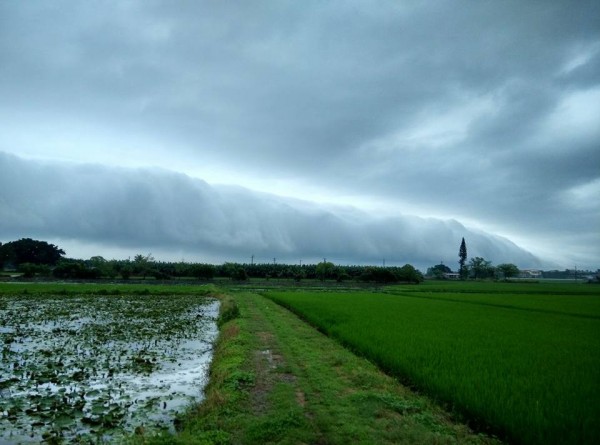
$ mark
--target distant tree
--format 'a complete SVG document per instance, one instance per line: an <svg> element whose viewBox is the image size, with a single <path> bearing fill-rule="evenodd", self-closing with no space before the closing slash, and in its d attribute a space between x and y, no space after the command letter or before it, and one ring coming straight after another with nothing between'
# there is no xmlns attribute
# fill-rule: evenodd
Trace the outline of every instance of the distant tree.
<svg viewBox="0 0 600 445"><path fill-rule="evenodd" d="M410 264L406 264L400 268L397 273L397 277L399 281L405 281L403 282L413 283L417 284L423 281L423 277L421 273Z"/></svg>
<svg viewBox="0 0 600 445"><path fill-rule="evenodd" d="M57 264L57 265L53 270L53 275L57 278L63 279L76 278L80 275L83 268L82 264L76 261L68 260L63 260Z"/></svg>
<svg viewBox="0 0 600 445"><path fill-rule="evenodd" d="M496 269L504 275L504 279L508 279L512 277L518 276L520 272L517 266L511 263L504 263L497 266Z"/></svg>
<svg viewBox="0 0 600 445"><path fill-rule="evenodd" d="M193 267L194 274L198 279L203 280L211 280L215 276L216 270L215 266L208 264L198 264Z"/></svg>
<svg viewBox="0 0 600 445"><path fill-rule="evenodd" d="M241 266L237 266L233 271L232 276L231 274L231 279L237 281L246 281L248 280L248 276L247 272L245 268Z"/></svg>
<svg viewBox="0 0 600 445"><path fill-rule="evenodd" d="M226 262L220 266L219 269L219 276L232 278L239 264L230 262Z"/></svg>
<svg viewBox="0 0 600 445"><path fill-rule="evenodd" d="M237 281L246 281L249 277L246 269L242 264L236 263L226 262L221 266L221 270L219 274L221 276L228 277L232 280Z"/></svg>
<svg viewBox="0 0 600 445"><path fill-rule="evenodd" d="M155 268L150 271L150 272L153 277L157 280L171 280L172 276L168 271L163 268Z"/></svg>
<svg viewBox="0 0 600 445"><path fill-rule="evenodd" d="M318 264L317 263L316 270L316 274L318 278L322 281L326 280L324 279L332 278L336 268L334 264L330 262L325 262L325 261Z"/></svg>
<svg viewBox="0 0 600 445"><path fill-rule="evenodd" d="M41 264L25 263L21 263L18 268L18 272L22 273L24 278L31 278L35 276L35 275L48 276L50 275L50 267L47 265Z"/></svg>
<svg viewBox="0 0 600 445"><path fill-rule="evenodd" d="M149 253L145 256L141 254L135 255L133 263L133 269L134 273L142 275L145 280L147 274L151 273L152 266L155 260L151 253Z"/></svg>
<svg viewBox="0 0 600 445"><path fill-rule="evenodd" d="M465 264L466 263L467 255L467 250L465 240L463 236L460 246L459 251L459 274L461 279L466 279L468 274L468 271Z"/></svg>
<svg viewBox="0 0 600 445"><path fill-rule="evenodd" d="M66 279L99 279L102 273L98 269L89 267L82 261L69 259L65 259L60 261L52 271L53 275L57 278Z"/></svg>
<svg viewBox="0 0 600 445"><path fill-rule="evenodd" d="M125 264L120 268L119 272L123 280L129 280L131 276L133 273L133 269L131 265L129 264Z"/></svg>
<svg viewBox="0 0 600 445"><path fill-rule="evenodd" d="M369 266L364 268L362 273L359 277L360 281L369 282L384 283L382 284L397 282L399 279L398 274L394 273L394 269L387 267L379 267Z"/></svg>
<svg viewBox="0 0 600 445"><path fill-rule="evenodd" d="M401 267L376 267L372 266L362 267L358 269L361 273L357 277L358 280L366 282L374 282L383 284L387 284L399 282L413 283L417 284L423 281L423 275L409 263Z"/></svg>
<svg viewBox="0 0 600 445"><path fill-rule="evenodd" d="M306 275L305 270L301 267L295 267L293 277L295 282L299 282L306 277Z"/></svg>
<svg viewBox="0 0 600 445"><path fill-rule="evenodd" d="M21 263L18 268L18 272L21 272L23 278L31 278L35 276L36 270L36 265L31 263Z"/></svg>
<svg viewBox="0 0 600 445"><path fill-rule="evenodd" d="M351 278L347 271L344 267L339 266L334 268L333 275L334 277L337 282L340 283Z"/></svg>
<svg viewBox="0 0 600 445"><path fill-rule="evenodd" d="M452 271L449 267L441 263L439 264L431 267L427 269L427 271L426 275L432 277L438 278L443 278L445 273L451 273Z"/></svg>
<svg viewBox="0 0 600 445"><path fill-rule="evenodd" d="M0 247L0 262L4 264L11 263L17 267L23 263L54 265L61 259L65 252L56 246L43 241L34 240L30 238L24 238L17 241L8 242Z"/></svg>
<svg viewBox="0 0 600 445"><path fill-rule="evenodd" d="M469 264L469 268L473 277L477 279L493 277L495 269L490 262L481 257L476 257L471 259Z"/></svg>
<svg viewBox="0 0 600 445"><path fill-rule="evenodd" d="M93 269L97 269L100 276L104 277L115 278L116 274L113 263L108 261L101 256L94 256L87 260L86 263L87 267Z"/></svg>

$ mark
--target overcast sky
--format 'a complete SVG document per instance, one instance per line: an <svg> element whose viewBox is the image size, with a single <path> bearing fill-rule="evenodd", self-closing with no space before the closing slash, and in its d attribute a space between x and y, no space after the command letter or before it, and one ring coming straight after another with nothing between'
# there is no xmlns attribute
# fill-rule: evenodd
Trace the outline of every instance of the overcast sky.
<svg viewBox="0 0 600 445"><path fill-rule="evenodd" d="M522 267L599 268L600 260L600 2L594 1L255 1L88 1L0 2L0 242L26 237L56 241L71 256L125 257L150 252L157 258L215 261L249 261L253 253L259 260L310 261L325 257L341 264L387 261L424 267L443 261L455 269L461 236L465 237L470 256L481 255L497 264L508 260Z"/></svg>

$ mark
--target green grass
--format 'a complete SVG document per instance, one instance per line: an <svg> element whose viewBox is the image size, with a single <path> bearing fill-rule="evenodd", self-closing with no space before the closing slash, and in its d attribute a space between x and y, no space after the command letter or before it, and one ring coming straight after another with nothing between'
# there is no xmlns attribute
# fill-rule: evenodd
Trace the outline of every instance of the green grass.
<svg viewBox="0 0 600 445"><path fill-rule="evenodd" d="M456 291L462 293L468 293L509 294L525 294L576 295L600 295L600 287L596 285L579 282L580 283L570 283L565 280L560 280L560 282L552 281L541 281L537 282L523 281L426 281L418 286L388 286L385 290L397 290L417 292L443 292L441 293Z"/></svg>
<svg viewBox="0 0 600 445"><path fill-rule="evenodd" d="M527 444L548 443L600 443L600 428L597 421L600 417L600 288L589 285L553 285L525 283L436 283L423 286L389 287L385 293L359 292L269 291L268 297L289 308L352 350L371 359L386 371L410 383L452 406L472 419L489 425L513 440Z"/></svg>
<svg viewBox="0 0 600 445"><path fill-rule="evenodd" d="M442 285L414 286L410 287L394 286L385 289L385 293L446 301L453 301L458 303L494 306L522 310L536 311L560 314L567 314L589 318L600 318L600 286L583 284L564 284L554 285L546 284L500 283L483 282L479 283L453 283Z"/></svg>
<svg viewBox="0 0 600 445"><path fill-rule="evenodd" d="M155 295L186 294L194 293L195 294L204 295L217 292L217 288L213 284L203 285L173 284L155 284L152 282L140 284L128 284L90 283L57 282L45 283L31 282L33 283L0 283L0 296L5 295L10 295L27 293L68 295L73 294L94 294L117 295L122 293Z"/></svg>
<svg viewBox="0 0 600 445"><path fill-rule="evenodd" d="M159 437L136 437L139 443L190 444L341 444L497 444L498 440L482 435L474 434L464 425L451 421L450 416L425 397L409 391L369 362L356 356L273 302L251 292L236 292L228 296L239 309L239 315L221 325L221 335L215 349L210 382L206 390L206 402L183 418L177 436L163 435Z"/></svg>

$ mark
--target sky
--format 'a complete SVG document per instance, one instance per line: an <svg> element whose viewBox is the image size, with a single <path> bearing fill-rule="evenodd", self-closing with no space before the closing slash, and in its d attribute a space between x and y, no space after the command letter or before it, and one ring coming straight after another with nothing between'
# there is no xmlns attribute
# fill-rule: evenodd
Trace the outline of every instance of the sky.
<svg viewBox="0 0 600 445"><path fill-rule="evenodd" d="M29 237L56 242L70 257L126 258L144 252L163 260L267 262L312 262L325 258L338 264L413 264L421 269L442 262L456 269L461 238L465 237L469 257L482 256L496 264L510 261L522 268L600 268L600 3L596 1L275 1L56 1L48 2L0 2L0 242Z"/></svg>

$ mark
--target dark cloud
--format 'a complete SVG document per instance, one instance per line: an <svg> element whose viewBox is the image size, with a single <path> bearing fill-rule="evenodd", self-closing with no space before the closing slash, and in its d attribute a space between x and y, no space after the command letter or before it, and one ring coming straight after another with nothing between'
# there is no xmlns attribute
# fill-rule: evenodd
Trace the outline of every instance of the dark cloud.
<svg viewBox="0 0 600 445"><path fill-rule="evenodd" d="M163 170L139 170L108 168L96 165L74 165L28 161L0 152L0 229L4 237L34 236L74 240L84 244L129 248L132 253L154 249L184 252L188 258L211 258L247 260L251 254L264 259L275 257L282 261L315 261L324 257L342 264L379 263L384 257L388 264L403 264L407 261L424 268L444 259L449 265L454 263L461 237L467 238L471 256L481 255L498 263L510 261L527 268L543 264L531 254L505 239L468 229L458 222L407 216L379 218L351 208L329 208L302 201L255 193L239 187L209 185L203 181Z"/></svg>
<svg viewBox="0 0 600 445"><path fill-rule="evenodd" d="M294 195L313 200L314 190L325 190L329 196L357 196L385 200L400 213L407 205L425 215L446 215L531 240L532 246L553 252L569 240L569 252L555 252L566 267L577 261L596 266L600 257L590 252L590 242L600 253L600 204L589 204L594 191L599 191L600 139L598 120L600 113L600 6L596 1L408 2L285 1L245 2L182 1L176 4L161 1L89 2L56 1L51 3L2 2L0 13L0 150L22 155L131 165L157 165L192 174L222 171L227 178L259 178L265 188L280 194L277 184L294 182Z"/></svg>

